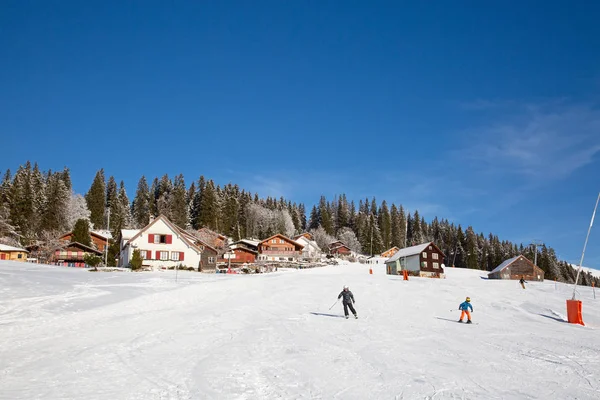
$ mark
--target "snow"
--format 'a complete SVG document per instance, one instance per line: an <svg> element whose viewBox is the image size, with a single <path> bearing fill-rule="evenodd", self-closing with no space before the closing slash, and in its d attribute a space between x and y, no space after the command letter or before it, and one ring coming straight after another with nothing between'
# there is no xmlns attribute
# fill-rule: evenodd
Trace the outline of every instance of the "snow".
<svg viewBox="0 0 600 400"><path fill-rule="evenodd" d="M585 267L582 267L582 272L588 273L588 272L593 276L599 278L600 278L600 270L592 268L587 267L583 266ZM576 273L579 267L579 266L574 264L571 264L571 265L575 270Z"/></svg>
<svg viewBox="0 0 600 400"><path fill-rule="evenodd" d="M125 272L91 272L80 269L2 261L0 265L0 399L296 399L524 399L596 399L600 397L600 359L599 354L600 300L594 300L592 288L578 287L578 296L583 302L584 327L565 323L566 299L570 298L572 287L552 282L530 282L523 291L516 281L486 280L487 272L446 268L447 279L410 278L408 282L377 269L370 275L368 266L355 264L300 270L281 269L272 274L248 275L205 274L179 271L176 279L175 271L139 273ZM339 302L329 311L346 283L354 293L359 319L344 320ZM469 295L474 308L473 325L458 324L458 305Z"/></svg>
<svg viewBox="0 0 600 400"><path fill-rule="evenodd" d="M0 251L7 251L7 252L12 251L29 252L25 249L21 248L7 245L3 244L0 244Z"/></svg>

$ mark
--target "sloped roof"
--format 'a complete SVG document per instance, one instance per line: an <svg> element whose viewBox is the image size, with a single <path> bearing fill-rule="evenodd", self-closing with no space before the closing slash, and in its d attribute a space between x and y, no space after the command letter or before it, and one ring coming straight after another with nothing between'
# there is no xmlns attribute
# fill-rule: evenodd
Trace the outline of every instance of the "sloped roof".
<svg viewBox="0 0 600 400"><path fill-rule="evenodd" d="M0 251L12 252L13 251L27 252L28 253L29 251L25 249L7 245L1 244L0 245Z"/></svg>
<svg viewBox="0 0 600 400"><path fill-rule="evenodd" d="M95 235L102 238L107 239L113 239L112 234L110 231L102 230L91 230L90 233L91 235Z"/></svg>
<svg viewBox="0 0 600 400"><path fill-rule="evenodd" d="M57 249L63 248L74 247L80 248L90 253L93 253L97 255L101 255L104 254L100 251L91 247L90 247L78 242L69 242L69 243L65 245L58 248Z"/></svg>
<svg viewBox="0 0 600 400"><path fill-rule="evenodd" d="M495 268L495 269L490 272L490 274L498 272L507 267L521 257L523 256L521 255L514 257L506 260Z"/></svg>
<svg viewBox="0 0 600 400"><path fill-rule="evenodd" d="M425 243L409 247L398 250L392 257L387 260L387 262L392 262L396 261L401 258L406 257L417 255L424 251L428 246L432 244L432 242Z"/></svg>
<svg viewBox="0 0 600 400"><path fill-rule="evenodd" d="M261 244L267 242L272 239L278 237L283 239L287 241L300 248L301 249L305 247L301 244L289 238L282 234L276 234L272 236L259 242L259 244Z"/></svg>
<svg viewBox="0 0 600 400"><path fill-rule="evenodd" d="M241 239L232 244L236 244L243 243L254 247L258 247L258 246L260 243L261 242L257 240L245 239Z"/></svg>
<svg viewBox="0 0 600 400"><path fill-rule="evenodd" d="M122 239L124 240L128 240L135 236L139 233L140 230L138 229L122 229L121 231Z"/></svg>
<svg viewBox="0 0 600 400"><path fill-rule="evenodd" d="M187 233L178 227L174 224L165 216L162 213L146 226L140 230L136 231L138 232L124 244L123 248L127 247L132 241L136 239L147 230L161 219L172 231L172 232L177 234L186 244L199 253L203 252L202 251L197 244L192 241Z"/></svg>

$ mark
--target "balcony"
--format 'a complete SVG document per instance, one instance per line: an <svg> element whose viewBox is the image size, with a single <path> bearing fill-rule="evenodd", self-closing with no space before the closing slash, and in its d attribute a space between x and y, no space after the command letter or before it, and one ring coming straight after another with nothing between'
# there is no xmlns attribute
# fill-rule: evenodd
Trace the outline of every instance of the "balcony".
<svg viewBox="0 0 600 400"><path fill-rule="evenodd" d="M300 256L302 252L298 251L270 250L264 250L259 252L259 253L263 255L278 256L284 256L288 257L293 256Z"/></svg>

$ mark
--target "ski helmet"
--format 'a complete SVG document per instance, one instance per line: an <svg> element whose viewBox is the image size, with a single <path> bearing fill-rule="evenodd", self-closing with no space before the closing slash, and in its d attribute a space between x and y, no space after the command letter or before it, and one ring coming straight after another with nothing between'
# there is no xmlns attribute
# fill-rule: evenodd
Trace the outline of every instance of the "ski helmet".
<svg viewBox="0 0 600 400"><path fill-rule="evenodd" d="M346 285L342 288L344 289L348 289L350 288Z"/></svg>
<svg viewBox="0 0 600 400"><path fill-rule="evenodd" d="M470 297L466 297L466 301L469 302L470 302Z"/></svg>

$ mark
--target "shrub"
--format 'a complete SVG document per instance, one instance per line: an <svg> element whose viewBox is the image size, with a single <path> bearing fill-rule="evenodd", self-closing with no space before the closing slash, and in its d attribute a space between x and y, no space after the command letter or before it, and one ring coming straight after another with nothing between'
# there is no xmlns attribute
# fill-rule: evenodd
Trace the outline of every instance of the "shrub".
<svg viewBox="0 0 600 400"><path fill-rule="evenodd" d="M141 257L140 250L135 249L133 253L132 258L130 261L129 265L132 270L136 271L142 268L142 265L143 261Z"/></svg>

